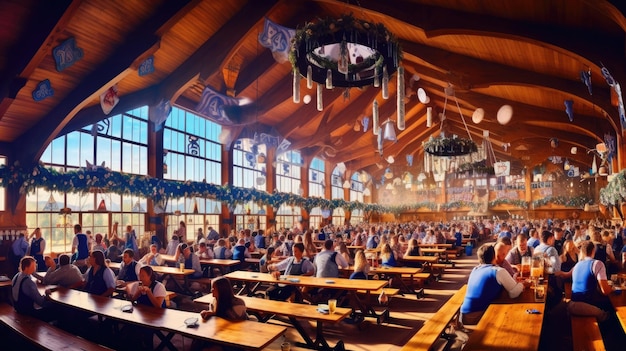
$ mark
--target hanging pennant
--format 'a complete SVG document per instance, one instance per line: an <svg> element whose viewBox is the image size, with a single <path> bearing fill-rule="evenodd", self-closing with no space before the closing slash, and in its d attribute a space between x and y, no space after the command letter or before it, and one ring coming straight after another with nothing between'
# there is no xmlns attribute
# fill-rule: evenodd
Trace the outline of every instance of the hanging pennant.
<svg viewBox="0 0 626 351"><path fill-rule="evenodd" d="M153 73L155 69L154 66L154 56L151 56L141 63L138 69L138 75L140 76L144 76Z"/></svg>
<svg viewBox="0 0 626 351"><path fill-rule="evenodd" d="M117 83L100 95L100 102L102 110L105 115L108 115L112 110L119 102Z"/></svg>
<svg viewBox="0 0 626 351"><path fill-rule="evenodd" d="M406 159L409 167L411 167L413 164L413 155L406 155Z"/></svg>
<svg viewBox="0 0 626 351"><path fill-rule="evenodd" d="M275 23L267 18L265 18L263 33L259 34L258 41L262 46L271 50L274 59L279 63L285 63L288 59L289 51L291 47L290 43L296 32L295 29L288 28Z"/></svg>
<svg viewBox="0 0 626 351"><path fill-rule="evenodd" d="M368 127L369 123L369 118L366 116L364 116L361 121L361 123L363 127L363 131L364 133L367 132Z"/></svg>
<svg viewBox="0 0 626 351"><path fill-rule="evenodd" d="M573 122L573 105L574 101L572 100L566 100L565 99L564 104L566 108L565 111L568 116L570 122Z"/></svg>

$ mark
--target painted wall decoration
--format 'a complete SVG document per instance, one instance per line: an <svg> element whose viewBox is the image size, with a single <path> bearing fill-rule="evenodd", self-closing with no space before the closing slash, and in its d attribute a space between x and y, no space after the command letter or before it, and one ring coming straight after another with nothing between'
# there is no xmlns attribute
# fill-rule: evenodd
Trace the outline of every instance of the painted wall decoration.
<svg viewBox="0 0 626 351"><path fill-rule="evenodd" d="M188 153L196 156L200 155L200 146L198 143L198 137L193 135L190 135L188 139Z"/></svg>
<svg viewBox="0 0 626 351"><path fill-rule="evenodd" d="M34 101L41 101L46 98L48 97L52 97L54 95L54 91L51 86L49 79L46 79L38 83L36 89L32 91L32 97Z"/></svg>
<svg viewBox="0 0 626 351"><path fill-rule="evenodd" d="M140 76L144 76L153 73L155 69L154 66L154 56L151 56L141 63L138 69L138 75Z"/></svg>
<svg viewBox="0 0 626 351"><path fill-rule="evenodd" d="M53 56L55 60L56 64L56 69L60 72L67 68L71 66L76 62L83 58L83 50L76 46L75 38L71 37L53 49Z"/></svg>
<svg viewBox="0 0 626 351"><path fill-rule="evenodd" d="M196 111L215 122L222 125L232 125L233 121L227 115L225 111L225 106L234 106L239 105L239 101L236 99L219 93L207 86L203 92L200 101L196 107Z"/></svg>
<svg viewBox="0 0 626 351"><path fill-rule="evenodd" d="M108 115L112 110L119 102L117 83L105 91L105 92L100 95L100 102L104 115Z"/></svg>
<svg viewBox="0 0 626 351"><path fill-rule="evenodd" d="M154 113L150 114L150 120L157 126L156 131L160 130L164 123L167 119L171 113L172 107L169 100L161 99L159 103L155 106Z"/></svg>
<svg viewBox="0 0 626 351"><path fill-rule="evenodd" d="M270 49L275 60L279 63L283 63L287 61L290 48L291 39L295 36L295 29L288 28L277 24L265 17L264 28L258 39L262 46Z"/></svg>

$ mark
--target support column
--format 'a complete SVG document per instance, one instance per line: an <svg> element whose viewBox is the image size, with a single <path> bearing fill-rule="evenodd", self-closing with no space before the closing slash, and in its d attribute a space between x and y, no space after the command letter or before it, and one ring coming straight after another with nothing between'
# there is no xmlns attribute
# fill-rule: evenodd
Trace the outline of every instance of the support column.
<svg viewBox="0 0 626 351"><path fill-rule="evenodd" d="M233 149L227 150L222 144L221 156L222 162L221 171L222 185L230 184L231 186L233 183L233 174L232 170L233 164ZM234 214L230 212L229 208L229 204L223 202L221 203L220 226L220 236L224 237L228 236L231 230L235 225L234 218Z"/></svg>

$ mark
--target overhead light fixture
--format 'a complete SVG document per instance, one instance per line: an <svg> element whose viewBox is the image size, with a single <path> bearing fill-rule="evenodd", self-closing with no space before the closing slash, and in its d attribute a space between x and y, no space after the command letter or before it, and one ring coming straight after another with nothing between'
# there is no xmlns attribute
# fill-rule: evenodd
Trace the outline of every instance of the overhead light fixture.
<svg viewBox="0 0 626 351"><path fill-rule="evenodd" d="M394 127L392 121L388 119L385 123L384 121L383 138L386 140L393 141L397 141L397 139Z"/></svg>

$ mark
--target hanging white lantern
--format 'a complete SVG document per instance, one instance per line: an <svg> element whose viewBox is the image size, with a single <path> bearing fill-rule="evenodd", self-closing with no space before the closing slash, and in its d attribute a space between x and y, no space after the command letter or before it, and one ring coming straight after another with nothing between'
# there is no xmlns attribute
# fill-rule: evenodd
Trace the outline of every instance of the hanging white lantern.
<svg viewBox="0 0 626 351"><path fill-rule="evenodd" d="M373 134L377 136L380 132L379 121L379 115L378 104L376 100L375 99L372 106L373 126Z"/></svg>
<svg viewBox="0 0 626 351"><path fill-rule="evenodd" d="M594 154L593 158L591 170L591 173L595 175L596 174L598 173L598 169L596 160L596 156Z"/></svg>
<svg viewBox="0 0 626 351"><path fill-rule="evenodd" d="M322 86L319 84L317 84L317 110L319 111L323 111L323 107L322 92Z"/></svg>
<svg viewBox="0 0 626 351"><path fill-rule="evenodd" d="M333 89L332 71L331 69L328 69L325 83L326 85L326 89Z"/></svg>
<svg viewBox="0 0 626 351"><path fill-rule="evenodd" d="M430 128L432 125L432 107L427 107L427 117L426 124L427 128Z"/></svg>
<svg viewBox="0 0 626 351"><path fill-rule="evenodd" d="M377 88L380 87L380 68L377 64L374 69L374 79L373 86Z"/></svg>
<svg viewBox="0 0 626 351"><path fill-rule="evenodd" d="M400 131L405 130L405 95L404 72L404 67L400 66L397 71L397 127Z"/></svg>
<svg viewBox="0 0 626 351"><path fill-rule="evenodd" d="M293 71L293 102L296 103L300 103L300 76L298 72L297 71Z"/></svg>
<svg viewBox="0 0 626 351"><path fill-rule="evenodd" d="M312 67L309 65L307 68L307 89L312 89L313 87L312 71Z"/></svg>
<svg viewBox="0 0 626 351"><path fill-rule="evenodd" d="M386 66L384 66L383 69L382 88L382 95L383 99L388 99L389 97L389 89L388 91L389 78Z"/></svg>
<svg viewBox="0 0 626 351"><path fill-rule="evenodd" d="M397 139L393 123L390 119L385 122L383 138L386 140L395 141L397 141Z"/></svg>

